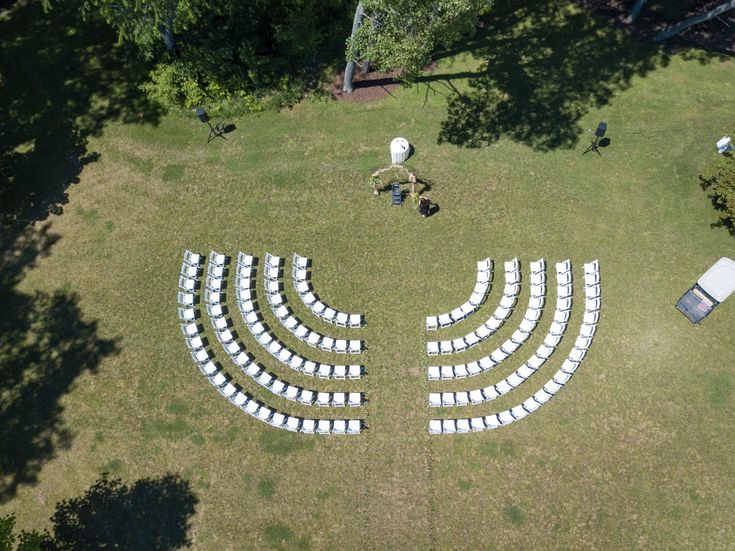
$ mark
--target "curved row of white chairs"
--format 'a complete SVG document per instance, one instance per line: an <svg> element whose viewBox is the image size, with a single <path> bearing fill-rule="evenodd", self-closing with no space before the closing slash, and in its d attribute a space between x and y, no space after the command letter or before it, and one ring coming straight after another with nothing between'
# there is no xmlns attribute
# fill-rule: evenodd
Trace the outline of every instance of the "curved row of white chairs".
<svg viewBox="0 0 735 551"><path fill-rule="evenodd" d="M505 283L502 299L491 317L474 331L453 340L431 341L427 342L427 354L431 356L440 354L445 355L464 351L477 345L496 332L505 322L511 314L515 306L520 289L520 261L516 258L504 263L505 273Z"/></svg>
<svg viewBox="0 0 735 551"><path fill-rule="evenodd" d="M451 419L433 419L429 421L429 434L450 434L474 432L495 429L521 419L537 410L563 388L576 371L586 355L596 331L601 305L599 261L584 264L585 278L585 311L579 334L574 346L558 371L537 392L520 404L494 414L469 418Z"/></svg>
<svg viewBox="0 0 735 551"><path fill-rule="evenodd" d="M292 260L292 276L294 288L305 306L316 316L327 322L337 326L357 328L361 327L364 321L362 314L351 314L332 307L321 301L314 291L310 278L311 260L294 252ZM272 269L272 273L280 273L280 263L278 269ZM267 259L270 255L266 254L266 266L270 265ZM280 260L278 257L270 257ZM266 278L270 274L266 273Z"/></svg>
<svg viewBox="0 0 735 551"><path fill-rule="evenodd" d="M427 316L426 321L426 329L430 331L451 326L465 319L478 310L486 298L492 283L493 269L493 261L489 258L477 262L477 269L475 286L468 300L463 304L447 313Z"/></svg>
<svg viewBox="0 0 735 551"><path fill-rule="evenodd" d="M286 305L286 300L280 280L280 267L283 263L283 259L267 253L266 256L264 286L267 298L273 313L293 334L314 348L320 348L328 352L356 354L361 354L364 346L363 341L355 339L339 339L322 335L301 322L296 326L290 327L294 324L289 320L288 324L283 323L288 319L293 317L293 313ZM252 268L249 274L252 278Z"/></svg>
<svg viewBox="0 0 735 551"><path fill-rule="evenodd" d="M568 323L570 311L559 308L572 305L562 300L557 306L554 319L544 340L533 355L528 360L512 373L497 383L484 388L467 391L436 393L429 393L429 406L436 407L463 406L491 401L504 395L516 388L542 367L555 351L564 336ZM566 280L563 270L564 263L560 263L557 267L557 281ZM571 282L565 285L558 285L559 293L567 293L571 297L571 292ZM515 332L511 339L517 338ZM526 333L525 340L530 335ZM584 324L582 330L586 332Z"/></svg>
<svg viewBox="0 0 735 551"><path fill-rule="evenodd" d="M293 416L279 412L256 400L233 383L228 375L223 372L206 350L197 325L198 311L194 308L195 298L191 293L179 291L178 298L181 306L178 310L182 330L194 361L198 368L214 388L231 403L253 417L277 428L309 434L360 434L364 423L358 419L312 419ZM337 406L347 404L358 405L357 401L362 402L362 395L358 393L315 393L315 397L307 402L308 393L314 393L289 385L283 385L282 395L288 399L305 403L315 403L321 406ZM194 289L200 274L201 256L186 250L181 272L187 279L194 281ZM276 381L272 380L269 389L276 394ZM262 385L262 375L269 375L260 368ZM212 321L215 332L221 332ZM224 268L224 258L218 265ZM251 365L258 365L251 361Z"/></svg>
<svg viewBox="0 0 735 551"><path fill-rule="evenodd" d="M478 360L462 364L435 366L428 366L428 379L433 380L459 379L478 375L494 368L516 351L531 335L542 315L545 302L546 283L545 268L545 260L531 261L531 293L528 306L523 319L511 337L489 354ZM571 263L566 261L556 264L557 280L557 299L553 322L543 343L526 363L530 369L538 369L553 353L564 334L572 305L572 292ZM492 396L492 390L487 390ZM475 393L474 398L480 397Z"/></svg>
<svg viewBox="0 0 735 551"><path fill-rule="evenodd" d="M297 401L305 405L310 405L342 407L348 405L355 407L361 405L364 397L358 392L340 392L328 393L302 388L288 383L280 379L275 375L268 372L247 354L244 346L237 341L231 330L232 322L225 316L223 306L220 301L220 293L209 293L206 299L206 309L216 337L223 349L237 366L257 383L274 394L284 397L292 401ZM321 366L317 368L330 375L334 372L334 366ZM208 270L206 285L208 289L216 277ZM344 371L346 379L346 365Z"/></svg>
<svg viewBox="0 0 735 551"><path fill-rule="evenodd" d="M285 345L263 324L253 292L253 257L239 253L236 271L236 302L244 323L260 345L278 361L294 370L305 374L322 378L349 379L360 379L365 369L362 365L334 365L316 362L303 357L292 351ZM274 314L285 327L298 338L302 340L304 336L319 344L324 343L323 349L329 351L326 347L328 341L332 346L332 350L337 347L349 349L350 343L343 339L332 339L309 331L291 312L284 304L271 305ZM314 333L319 339L313 338Z"/></svg>

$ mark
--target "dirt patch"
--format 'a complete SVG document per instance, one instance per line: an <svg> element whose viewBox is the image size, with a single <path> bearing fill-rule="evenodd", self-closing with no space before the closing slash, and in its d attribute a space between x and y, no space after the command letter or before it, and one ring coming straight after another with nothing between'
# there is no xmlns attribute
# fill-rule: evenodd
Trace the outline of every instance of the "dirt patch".
<svg viewBox="0 0 735 551"><path fill-rule="evenodd" d="M684 19L713 8L720 4L722 0L701 0L692 2L687 13L677 20L670 20L648 6L644 6L638 18L630 24L627 19L632 3L620 0L587 0L582 4L594 10L597 15L610 18L615 25L647 41L651 41L658 32ZM735 10L731 10L712 20L693 26L663 43L670 44L695 47L726 54L735 54Z"/></svg>
<svg viewBox="0 0 735 551"><path fill-rule="evenodd" d="M332 84L331 91L332 98L338 101L346 101L356 103L364 103L381 99L387 96L393 96L392 92L400 87L400 83L396 78L398 71L394 71L387 73L376 71L370 71L364 74L358 67L353 78L353 92L349 94L343 93L342 88L344 81L344 71L336 76ZM423 68L423 73L432 73L438 65L435 61Z"/></svg>

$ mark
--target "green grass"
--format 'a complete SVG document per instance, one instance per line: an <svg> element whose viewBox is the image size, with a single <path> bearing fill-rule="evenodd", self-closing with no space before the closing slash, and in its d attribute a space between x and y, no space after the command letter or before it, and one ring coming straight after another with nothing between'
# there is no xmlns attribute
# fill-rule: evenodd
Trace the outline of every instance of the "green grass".
<svg viewBox="0 0 735 551"><path fill-rule="evenodd" d="M20 528L46 528L58 501L84 494L105 466L129 482L174 471L190 482L198 501L190 532L194 549L435 549L726 548L735 536L730 517L735 507L733 393L735 301L724 302L701 326L692 326L673 306L681 294L720 256L733 256L733 240L726 231L709 227L715 216L696 178L715 157L713 142L733 128L726 101L735 91L735 63L694 52L646 51L588 13L520 10L516 28L496 31L491 40L509 43L491 67L515 79L513 86L475 74L485 58L461 52L443 60L431 79L372 104L307 101L286 112L239 120L228 139L206 144L206 129L194 117L165 116L155 125L105 121L104 131L89 137L88 149L101 155L83 168L62 215L49 217L50 232L60 237L13 288L29 301L58 292L76 299L49 311L59 317L73 305L96 339L116 342L118 353L98 353L95 369L79 369L58 395L56 438L33 476L0 504L0 515L16 511ZM313 257L313 284L328 303L367 315L364 329L345 330L308 320L325 333L366 339L364 381L320 381L296 374L263 353L240 322L232 296L228 297L231 316L244 344L267 369L300 386L365 391L369 402L362 410L318 411L271 396L243 376L213 347L227 372L259 399L290 414L340 417L348 413L365 418L370 430L356 438L319 438L276 431L238 412L209 387L192 363L179 332L175 300L181 257L183 250L299 254ZM470 294L476 261L489 255L496 260L573 259L578 280L582 263L598 257L602 267L604 306L595 344L571 382L551 402L523 421L493 432L450 438L428 436L427 392L476 388L494 383L521 364L518 358L482 376L449 384L426 381L424 316L457 307ZM412 206L390 207L388 195L371 196L368 174L388 162L388 142L402 134L417 148L409 164L429 183L440 212L424 221ZM477 149L436 142L446 120L449 84L466 91L482 115L488 85L516 95L500 103L500 135ZM524 386L497 401L446 414L486 415L521 402L553 374L572 345L568 337L554 358ZM87 348L72 356L32 325L50 356L29 357L30 381L60 354L66 365L85 365ZM608 122L611 144L598 155L581 155L600 119ZM499 296L497 285L475 318L443 333L457 337L487 318ZM468 361L488 353L512 333L517 313L498 335L455 361ZM275 332L298 352L322 361L336 361L295 341L264 311ZM565 46L571 69L566 77L542 41L546 35ZM542 339L550 320L547 312L533 338L517 354L524 360ZM67 325L44 310L43 328L62 333ZM288 284L285 291L298 315L306 314ZM598 95L596 69L603 69L605 94ZM576 30L562 41L565 16ZM601 35L609 48L590 48ZM581 319L576 306L570 332Z"/></svg>

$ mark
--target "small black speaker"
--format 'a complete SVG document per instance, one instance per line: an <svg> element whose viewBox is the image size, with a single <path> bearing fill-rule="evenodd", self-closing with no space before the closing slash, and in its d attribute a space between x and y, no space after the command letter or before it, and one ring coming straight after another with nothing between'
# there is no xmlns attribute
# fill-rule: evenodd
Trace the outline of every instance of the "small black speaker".
<svg viewBox="0 0 735 551"><path fill-rule="evenodd" d="M607 127L607 123L605 122L600 122L595 132L596 137L601 138L603 137L606 131Z"/></svg>
<svg viewBox="0 0 735 551"><path fill-rule="evenodd" d="M195 110L197 116L202 123L208 123L209 121L208 115L206 113L203 108L200 107Z"/></svg>

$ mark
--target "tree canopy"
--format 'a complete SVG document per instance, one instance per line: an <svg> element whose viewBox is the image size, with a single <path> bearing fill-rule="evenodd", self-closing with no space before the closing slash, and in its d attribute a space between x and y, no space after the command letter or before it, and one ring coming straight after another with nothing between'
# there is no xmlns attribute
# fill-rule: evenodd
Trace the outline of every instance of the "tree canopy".
<svg viewBox="0 0 735 551"><path fill-rule="evenodd" d="M488 11L493 3L487 0L363 0L364 16L363 22L347 42L347 59L365 60L382 71L398 69L402 80L409 83L416 78L430 61L432 54L437 48L448 47L461 38L473 34L480 15Z"/></svg>

